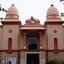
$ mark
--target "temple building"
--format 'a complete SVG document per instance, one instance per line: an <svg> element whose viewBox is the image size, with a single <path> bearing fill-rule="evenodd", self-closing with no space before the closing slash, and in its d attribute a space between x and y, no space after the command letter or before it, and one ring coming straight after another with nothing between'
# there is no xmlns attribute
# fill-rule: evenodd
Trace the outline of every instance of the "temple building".
<svg viewBox="0 0 64 64"><path fill-rule="evenodd" d="M47 61L55 59L60 60L64 60L64 24L63 26L64 21L61 18L59 14L59 12L55 6L53 5L50 6L46 13L46 21L44 21L44 25L41 24L39 19L36 19L32 17L26 20L24 25L22 25L22 23L19 19L19 15L18 11L14 5L13 5L7 10L6 17L1 21L2 25L0 25L0 62L4 63L3 64L7 63L5 64L46 64Z"/></svg>

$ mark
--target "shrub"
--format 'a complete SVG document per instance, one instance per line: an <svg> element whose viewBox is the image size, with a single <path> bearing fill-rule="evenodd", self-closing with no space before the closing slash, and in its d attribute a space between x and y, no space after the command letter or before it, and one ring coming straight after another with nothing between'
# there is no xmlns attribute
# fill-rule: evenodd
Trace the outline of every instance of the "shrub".
<svg viewBox="0 0 64 64"><path fill-rule="evenodd" d="M54 64L54 60L50 60L52 61L48 61L47 64Z"/></svg>

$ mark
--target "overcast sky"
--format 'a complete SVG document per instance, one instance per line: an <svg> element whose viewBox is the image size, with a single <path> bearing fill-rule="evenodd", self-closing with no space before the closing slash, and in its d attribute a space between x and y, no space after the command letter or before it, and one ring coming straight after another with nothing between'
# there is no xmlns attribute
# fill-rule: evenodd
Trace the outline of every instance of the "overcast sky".
<svg viewBox="0 0 64 64"><path fill-rule="evenodd" d="M46 19L46 14L47 10L50 6L51 4L55 4L54 5L59 11L59 13L64 12L64 6L62 2L59 1L61 0L0 0L0 2L1 6L5 8L7 10L14 2L14 4L18 10L19 13L19 17L21 18L19 18L23 25L25 23L25 19L26 20L32 16L35 18L38 18L40 20L41 24L45 24L44 23ZM4 12L0 12L0 17L5 17L6 14L4 13L6 12L2 13Z"/></svg>

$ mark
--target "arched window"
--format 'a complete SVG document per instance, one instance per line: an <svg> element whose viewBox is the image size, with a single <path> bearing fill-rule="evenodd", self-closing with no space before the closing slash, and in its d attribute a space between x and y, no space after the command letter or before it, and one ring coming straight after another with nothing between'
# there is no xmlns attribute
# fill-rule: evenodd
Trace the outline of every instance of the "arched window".
<svg viewBox="0 0 64 64"><path fill-rule="evenodd" d="M54 50L57 51L58 49L58 43L57 38L54 38Z"/></svg>
<svg viewBox="0 0 64 64"><path fill-rule="evenodd" d="M12 50L12 39L10 37L8 40L8 50Z"/></svg>

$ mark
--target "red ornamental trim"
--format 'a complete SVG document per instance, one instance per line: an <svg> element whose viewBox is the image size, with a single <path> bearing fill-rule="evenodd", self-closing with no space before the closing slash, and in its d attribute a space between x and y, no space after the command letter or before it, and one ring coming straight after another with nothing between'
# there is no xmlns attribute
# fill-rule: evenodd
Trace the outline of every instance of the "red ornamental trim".
<svg viewBox="0 0 64 64"><path fill-rule="evenodd" d="M4 25L21 25L21 21L16 21L10 22L11 21L8 22L4 21L0 22Z"/></svg>
<svg viewBox="0 0 64 64"><path fill-rule="evenodd" d="M46 18L49 19L56 19L60 20L62 18Z"/></svg>
<svg viewBox="0 0 64 64"><path fill-rule="evenodd" d="M20 17L18 15L14 14L8 14L6 16L12 15L11 16L13 15L14 16Z"/></svg>
<svg viewBox="0 0 64 64"><path fill-rule="evenodd" d="M49 14L51 15L47 15L47 17L52 15L53 16L60 16L57 14Z"/></svg>
<svg viewBox="0 0 64 64"><path fill-rule="evenodd" d="M11 17L13 18L3 18L6 19L18 19L20 18L15 18Z"/></svg>
<svg viewBox="0 0 64 64"><path fill-rule="evenodd" d="M3 25L0 25L0 28L3 28Z"/></svg>
<svg viewBox="0 0 64 64"><path fill-rule="evenodd" d="M24 49L20 49L14 50L2 49L4 50L0 50L0 52L5 52L10 51L14 52L23 51L32 51L30 50ZM53 50L47 49L49 50L44 49L40 49L38 50L34 50L37 51L45 51L50 52L54 52L56 50ZM59 49L56 51L60 52L64 52L64 49L61 50Z"/></svg>
<svg viewBox="0 0 64 64"><path fill-rule="evenodd" d="M58 25L56 24L60 25L64 23L63 21L59 21L53 22L47 21L43 24L48 25Z"/></svg>

